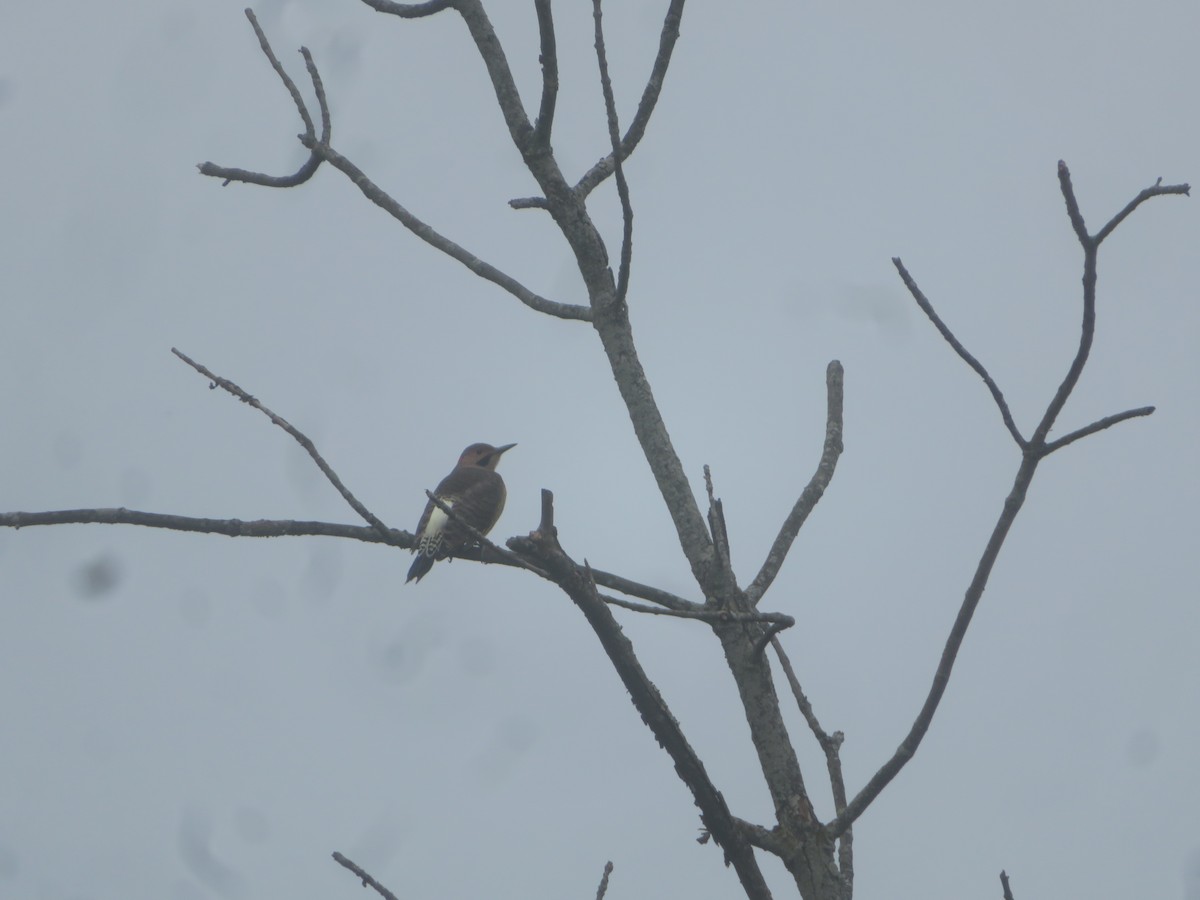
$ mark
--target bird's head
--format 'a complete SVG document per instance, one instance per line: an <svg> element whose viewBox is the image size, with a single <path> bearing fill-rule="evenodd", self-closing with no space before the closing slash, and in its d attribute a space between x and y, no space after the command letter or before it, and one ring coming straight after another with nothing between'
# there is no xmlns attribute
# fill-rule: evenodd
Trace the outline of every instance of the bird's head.
<svg viewBox="0 0 1200 900"><path fill-rule="evenodd" d="M504 445L498 447L483 443L474 443L465 448L459 459L458 467L475 466L494 470L502 454L516 445L515 443Z"/></svg>

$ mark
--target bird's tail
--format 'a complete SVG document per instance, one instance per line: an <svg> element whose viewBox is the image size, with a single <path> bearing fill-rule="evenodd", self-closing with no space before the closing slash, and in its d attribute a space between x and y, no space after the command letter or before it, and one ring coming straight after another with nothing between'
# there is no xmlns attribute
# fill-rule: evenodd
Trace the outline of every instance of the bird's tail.
<svg viewBox="0 0 1200 900"><path fill-rule="evenodd" d="M406 584L415 580L419 583L420 579L432 568L434 562L434 558L420 553L413 562L407 574Z"/></svg>

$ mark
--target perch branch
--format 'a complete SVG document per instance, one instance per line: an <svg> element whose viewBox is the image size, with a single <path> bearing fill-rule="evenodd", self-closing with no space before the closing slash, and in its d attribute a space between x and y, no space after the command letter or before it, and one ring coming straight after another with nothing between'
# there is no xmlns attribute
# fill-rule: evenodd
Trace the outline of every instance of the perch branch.
<svg viewBox="0 0 1200 900"><path fill-rule="evenodd" d="M271 421L290 435L303 447L329 481L353 509L379 533L386 541L392 532L383 522L366 508L342 482L338 476L323 458L309 438L281 417L276 414L232 382L215 374L177 349L172 347L171 352L192 368L209 378L213 385L218 386L268 417Z"/></svg>
<svg viewBox="0 0 1200 900"><path fill-rule="evenodd" d="M362 0L366 5L379 12L392 15L402 18L418 18L430 16L450 8L454 5L454 0L429 0L419 3L408 3L392 2L392 0Z"/></svg>
<svg viewBox="0 0 1200 900"><path fill-rule="evenodd" d="M231 537L258 537L329 536L386 544L410 550L416 544L413 536L407 532L392 529L382 535L373 527L311 521L287 520L266 520L216 519L157 513L121 508L91 508L38 512L0 513L0 527L15 528L70 524L124 524L188 532L218 534Z"/></svg>
<svg viewBox="0 0 1200 900"><path fill-rule="evenodd" d="M844 371L839 361L833 360L828 364L826 373L827 395L827 416L825 440L821 457L816 470L782 526L761 569L745 592L750 604L757 604L775 579L800 529L823 495L833 476L843 447L843 421Z"/></svg>
<svg viewBox="0 0 1200 900"><path fill-rule="evenodd" d="M431 491L427 490L425 492L430 502L447 515L450 520L456 523L466 531L477 541L481 549L486 549L502 559L507 561L511 566L525 569L546 579L551 580L550 576L541 569L533 565L512 551L498 546L487 538L484 534L463 518L449 505Z"/></svg>
<svg viewBox="0 0 1200 900"><path fill-rule="evenodd" d="M672 758L677 773L693 795L705 826L725 853L727 862L733 865L750 900L768 900L771 894L760 870L752 848L733 818L723 797L713 784L702 762L691 747L663 698L640 664L633 647L608 606L599 595L589 567L580 567L562 550L553 523L552 494L543 490L542 518L537 529L526 537L510 539L509 545L538 560L585 616L630 695L635 707L660 744Z"/></svg>

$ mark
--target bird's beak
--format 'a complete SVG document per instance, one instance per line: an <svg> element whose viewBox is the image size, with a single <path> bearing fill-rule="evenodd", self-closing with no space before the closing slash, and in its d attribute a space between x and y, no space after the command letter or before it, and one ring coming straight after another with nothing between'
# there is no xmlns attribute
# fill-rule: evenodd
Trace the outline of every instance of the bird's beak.
<svg viewBox="0 0 1200 900"><path fill-rule="evenodd" d="M500 446L496 448L493 455L498 457L499 456L508 450L516 446L516 443L511 443L509 444Z"/></svg>

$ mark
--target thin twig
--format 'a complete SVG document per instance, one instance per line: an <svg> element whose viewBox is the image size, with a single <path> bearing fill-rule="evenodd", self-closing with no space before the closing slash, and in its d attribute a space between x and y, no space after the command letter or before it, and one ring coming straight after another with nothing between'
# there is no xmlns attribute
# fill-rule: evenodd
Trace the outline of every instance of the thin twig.
<svg viewBox="0 0 1200 900"><path fill-rule="evenodd" d="M596 900L603 900L607 891L610 876L614 867L612 862L608 861L604 867L601 881L600 881L596 895Z"/></svg>
<svg viewBox="0 0 1200 900"><path fill-rule="evenodd" d="M840 748L845 737L839 730L831 735L822 728L809 701L800 684L790 660L778 638L773 638L771 644L779 661L799 709L825 756L836 814L842 812L848 803L840 756ZM853 883L853 829L848 827L838 840L839 870L848 884Z"/></svg>
<svg viewBox="0 0 1200 900"><path fill-rule="evenodd" d="M675 44L679 36L679 30L685 0L671 0L662 27L657 55L637 109L621 144L619 154L609 154L596 163L574 186L574 192L582 200L611 174L615 171L615 157L628 158L633 152L642 138L660 96Z"/></svg>
<svg viewBox="0 0 1200 900"><path fill-rule="evenodd" d="M730 548L726 521L724 516L723 505L720 499L715 497L710 466L705 464L703 468L707 497L709 502L708 517L709 527L718 556L720 560L726 569L732 569Z"/></svg>
<svg viewBox="0 0 1200 900"><path fill-rule="evenodd" d="M618 575L593 568L593 577L598 585L615 590L670 609L683 611L701 609L702 605L685 599L669 592L633 581Z"/></svg>
<svg viewBox="0 0 1200 900"><path fill-rule="evenodd" d="M840 361L834 360L828 364L826 374L827 396L827 417L825 438L821 458L814 473L785 520L759 572L745 592L750 604L757 604L775 579L800 529L823 495L833 476L843 447L843 419L844 373Z"/></svg>
<svg viewBox="0 0 1200 900"><path fill-rule="evenodd" d="M1176 195L1190 196L1190 185L1186 183L1175 185L1163 185L1160 177L1154 185L1143 190L1106 224L1096 235L1094 239L1097 246L1127 217L1141 204L1152 197L1171 194Z"/></svg>
<svg viewBox="0 0 1200 900"><path fill-rule="evenodd" d="M643 605L608 595L599 594L606 603L636 612L646 614L707 621L761 623L771 625L775 630L772 634L794 626L796 620L792 617L781 613L737 612L725 609L710 609L704 608L677 610Z"/></svg>
<svg viewBox="0 0 1200 900"><path fill-rule="evenodd" d="M944 338L961 358L982 378L991 394L1001 414L1006 427L1019 447L1023 449L1028 445L1017 426L1002 392L986 369L960 342L940 318L928 300L913 279L899 257L894 257L892 261L905 285L919 306Z"/></svg>
<svg viewBox="0 0 1200 900"><path fill-rule="evenodd" d="M311 53L307 47L301 46L300 51L305 61L306 67L311 81L321 114L322 132L320 140L321 144L328 146L331 139L331 113L323 82Z"/></svg>
<svg viewBox="0 0 1200 900"><path fill-rule="evenodd" d="M385 540L389 538L391 531L383 522L366 508L345 486L337 475L320 454L311 440L301 432L232 382L215 374L177 349L171 347L171 352L194 369L209 378L211 382L267 416L271 421L290 435L303 447L329 481L353 509L379 533Z"/></svg>
<svg viewBox="0 0 1200 900"><path fill-rule="evenodd" d="M776 640L776 635L783 630L794 625L794 620L789 623L772 623L756 641L752 649L752 656L759 656L763 654L767 645Z"/></svg>
<svg viewBox="0 0 1200 900"><path fill-rule="evenodd" d="M619 127L614 95L607 62L602 20L602 0L593 0L593 13L595 25L595 48L599 69L609 134L612 146L616 182L623 215L623 232L615 301L619 307L626 303L630 275L632 244L633 212L623 168Z"/></svg>
<svg viewBox="0 0 1200 900"><path fill-rule="evenodd" d="M555 33L550 0L534 0L539 29L540 51L539 59L542 71L542 92L538 115L535 123L533 139L537 145L549 148L559 86L559 76Z"/></svg>
<svg viewBox="0 0 1200 900"><path fill-rule="evenodd" d="M259 42L260 47L291 96L305 127L306 135L315 136L315 129L313 120L295 82L291 79L274 53L272 48L252 9L246 8L245 14L251 25Z"/></svg>
<svg viewBox="0 0 1200 900"><path fill-rule="evenodd" d="M1147 406L1108 416L1046 444L1041 451L1042 456L1046 456L1080 439L1132 418L1148 416L1155 412L1155 407Z"/></svg>
<svg viewBox="0 0 1200 900"><path fill-rule="evenodd" d="M398 900L397 896L379 883L367 872L336 850L332 855L334 860L357 876L361 880L363 887L371 887L385 900Z"/></svg>

